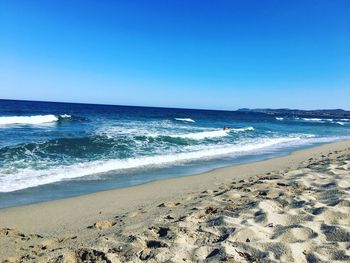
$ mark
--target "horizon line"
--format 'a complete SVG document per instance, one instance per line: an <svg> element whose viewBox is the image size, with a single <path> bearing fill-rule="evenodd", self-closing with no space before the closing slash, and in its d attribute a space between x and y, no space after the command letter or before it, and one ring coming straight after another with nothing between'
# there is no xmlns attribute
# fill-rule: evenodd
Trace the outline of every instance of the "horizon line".
<svg viewBox="0 0 350 263"><path fill-rule="evenodd" d="M350 110L341 108L335 108L313 109L309 109L287 108L278 108L262 107L254 108L244 107L238 108L234 110L222 109L218 109L198 108L176 107L154 106L132 105L118 104L100 103L78 102L61 101L41 100L19 99L11 99L5 98L7 99L0 98L0 100L7 101L13 101L34 102L54 103L71 104L83 104L88 105L109 106L134 107L147 108L153 108L170 109L191 110L212 111L218 111L235 112L241 109L256 110L268 109L271 110L292 110L311 111L332 110L337 110L350 111Z"/></svg>

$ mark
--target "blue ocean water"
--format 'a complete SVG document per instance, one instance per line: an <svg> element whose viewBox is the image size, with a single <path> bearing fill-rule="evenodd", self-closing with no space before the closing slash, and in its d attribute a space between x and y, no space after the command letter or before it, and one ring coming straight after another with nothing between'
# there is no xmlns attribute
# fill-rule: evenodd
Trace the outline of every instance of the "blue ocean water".
<svg viewBox="0 0 350 263"><path fill-rule="evenodd" d="M308 118L297 116L273 116L261 113L243 112L120 106L42 102L0 100L0 207L6 207L74 196L98 191L143 183L158 179L195 174L219 167L269 158L287 154L293 150L323 143L350 138L350 119L329 119L312 117ZM231 130L224 131L223 126L228 126Z"/></svg>

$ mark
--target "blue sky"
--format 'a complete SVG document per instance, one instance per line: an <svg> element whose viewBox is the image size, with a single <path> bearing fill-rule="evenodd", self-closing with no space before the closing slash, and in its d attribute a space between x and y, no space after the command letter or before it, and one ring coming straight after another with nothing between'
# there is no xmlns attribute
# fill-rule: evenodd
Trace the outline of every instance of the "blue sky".
<svg viewBox="0 0 350 263"><path fill-rule="evenodd" d="M54 1L32 1L0 0L0 98L136 105L220 109L236 109L242 107L284 107L310 109L323 108L350 108L350 1L329 0L287 1L272 0L188 1L161 0L157 1Z"/></svg>

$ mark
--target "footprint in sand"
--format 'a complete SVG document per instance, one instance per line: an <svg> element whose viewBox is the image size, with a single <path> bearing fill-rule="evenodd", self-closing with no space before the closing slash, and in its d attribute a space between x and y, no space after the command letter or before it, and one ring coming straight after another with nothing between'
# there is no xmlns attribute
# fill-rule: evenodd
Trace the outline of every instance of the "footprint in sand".
<svg viewBox="0 0 350 263"><path fill-rule="evenodd" d="M102 221L98 221L92 226L95 228L99 230L102 230L107 229L115 225L116 223L115 221L111 220L100 220ZM89 228L91 228L90 226Z"/></svg>
<svg viewBox="0 0 350 263"><path fill-rule="evenodd" d="M146 213L147 212L141 209L134 211L129 213L128 216L128 217L133 218Z"/></svg>
<svg viewBox="0 0 350 263"><path fill-rule="evenodd" d="M157 206L160 207L169 207L167 208L175 207L181 204L178 202L168 201L166 201Z"/></svg>
<svg viewBox="0 0 350 263"><path fill-rule="evenodd" d="M292 225L290 226L277 226L271 238L282 242L293 243L307 241L310 239L315 238L319 235L310 228L299 225Z"/></svg>
<svg viewBox="0 0 350 263"><path fill-rule="evenodd" d="M321 230L326 237L327 242L328 241L343 242L350 242L350 232L349 232L341 227L337 226L322 224L321 226Z"/></svg>

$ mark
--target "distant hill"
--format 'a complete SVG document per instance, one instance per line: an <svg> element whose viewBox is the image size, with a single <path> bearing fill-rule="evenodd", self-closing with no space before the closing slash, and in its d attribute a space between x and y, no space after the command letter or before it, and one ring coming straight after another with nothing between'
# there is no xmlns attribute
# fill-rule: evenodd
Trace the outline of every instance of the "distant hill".
<svg viewBox="0 0 350 263"><path fill-rule="evenodd" d="M239 109L236 111L245 112L250 112L263 113L276 116L285 115L290 115L305 116L330 117L350 117L350 111L348 111L341 109L333 109L311 110L306 110L290 109L286 108L278 109L273 109L267 108L257 109L241 108L243 109Z"/></svg>

